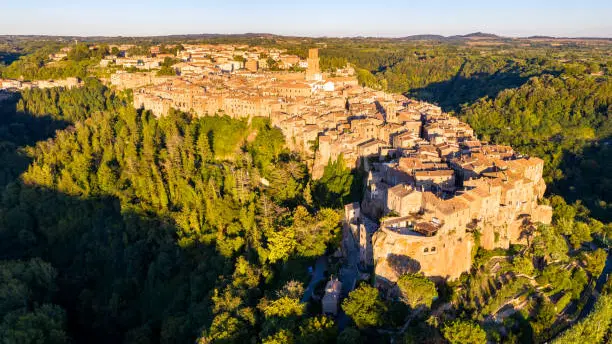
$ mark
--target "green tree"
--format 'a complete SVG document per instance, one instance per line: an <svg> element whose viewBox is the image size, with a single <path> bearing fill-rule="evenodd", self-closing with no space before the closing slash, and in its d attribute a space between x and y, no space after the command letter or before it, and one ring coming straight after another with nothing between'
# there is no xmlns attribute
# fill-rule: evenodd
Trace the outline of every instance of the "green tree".
<svg viewBox="0 0 612 344"><path fill-rule="evenodd" d="M313 197L317 204L322 207L328 207L339 208L348 202L351 191L351 186L353 182L353 178L350 169L346 168L344 162L342 155L337 158L337 161L329 161L324 170L323 176L315 182Z"/></svg>
<svg viewBox="0 0 612 344"><path fill-rule="evenodd" d="M571 289L573 297L573 299L578 300L582 292L587 284L589 280L587 274L583 269L577 268L572 275L572 285Z"/></svg>
<svg viewBox="0 0 612 344"><path fill-rule="evenodd" d="M176 70L173 68L169 66L163 66L157 71L156 75L159 76L175 76L176 74Z"/></svg>
<svg viewBox="0 0 612 344"><path fill-rule="evenodd" d="M317 316L306 319L299 329L299 335L297 339L297 343L310 344L317 344L334 343L337 336L337 329L333 321L329 318L325 316Z"/></svg>
<svg viewBox="0 0 612 344"><path fill-rule="evenodd" d="M374 75L369 71L364 69L357 69L357 76L358 80L361 85L366 87L375 88L375 89L380 87L378 81Z"/></svg>
<svg viewBox="0 0 612 344"><path fill-rule="evenodd" d="M295 232L290 228L286 228L279 231L275 231L268 236L268 246L269 252L267 257L270 263L274 263L278 261L286 261L290 256L296 248L297 244L295 240Z"/></svg>
<svg viewBox="0 0 612 344"><path fill-rule="evenodd" d="M0 261L0 338L6 343L68 343L70 340L65 330L66 326L66 313L64 309L57 305L50 303L56 291L56 281L57 271L50 265L40 259L36 258L26 261Z"/></svg>
<svg viewBox="0 0 612 344"><path fill-rule="evenodd" d="M443 327L442 331L444 338L452 344L476 344L481 343L483 344L487 342L486 337L486 332L476 323L468 321L457 320Z"/></svg>
<svg viewBox="0 0 612 344"><path fill-rule="evenodd" d="M274 316L281 317L285 317L297 315L298 316L303 314L304 310L304 305L300 303L300 299L286 297L282 297L278 299L273 301L264 307L263 311L265 316L268 317Z"/></svg>
<svg viewBox="0 0 612 344"><path fill-rule="evenodd" d="M237 318L232 316L229 313L225 312L219 314L214 318L210 328L209 333L206 337L209 340L215 343L233 343L245 340L245 336L247 333L245 324Z"/></svg>
<svg viewBox="0 0 612 344"><path fill-rule="evenodd" d="M400 297L403 302L409 305L413 310L420 306L431 307L432 302L438 297L438 294L434 283L422 274L405 274L400 277L397 282L400 292Z"/></svg>
<svg viewBox="0 0 612 344"><path fill-rule="evenodd" d="M66 315L64 310L56 305L44 304L30 312L23 310L14 311L4 315L0 328L0 336L4 343L43 343L58 344L69 343L70 341L65 331Z"/></svg>
<svg viewBox="0 0 612 344"><path fill-rule="evenodd" d="M534 270L534 268L531 257L521 256L517 256L513 259L512 264L512 268L515 272L529 276L533 276Z"/></svg>
<svg viewBox="0 0 612 344"><path fill-rule="evenodd" d="M573 231L571 234L569 239L574 249L578 249L583 242L587 242L592 240L589 225L583 222L577 222L574 227Z"/></svg>
<svg viewBox="0 0 612 344"><path fill-rule="evenodd" d="M554 304L548 301L542 301L539 305L534 321L532 323L535 338L538 342L542 342L551 336L550 330L557 318L557 310Z"/></svg>
<svg viewBox="0 0 612 344"><path fill-rule="evenodd" d="M75 45L74 45L67 55L68 55L68 59L76 61L81 61L85 59L88 59L91 55L90 50L87 44L83 43L79 43Z"/></svg>
<svg viewBox="0 0 612 344"><path fill-rule="evenodd" d="M594 277L597 278L602 272L604 268L606 263L607 255L606 251L600 248L591 253L585 254L586 265L585 269Z"/></svg>
<svg viewBox="0 0 612 344"><path fill-rule="evenodd" d="M386 310L386 306L381 299L377 289L366 284L362 284L350 293L348 297L342 303L342 308L345 312L355 323L360 328L364 328L382 325L383 314Z"/></svg>
<svg viewBox="0 0 612 344"><path fill-rule="evenodd" d="M263 337L262 343L265 344L291 344L295 342L294 334L290 331L285 329L283 329L271 335L264 338Z"/></svg>
<svg viewBox="0 0 612 344"><path fill-rule="evenodd" d="M542 225L538 227L538 235L535 237L533 245L534 253L536 256L543 257L549 261L568 261L567 251L568 253L568 247L565 238L556 232L552 226Z"/></svg>
<svg viewBox="0 0 612 344"><path fill-rule="evenodd" d="M545 267L540 276L536 278L537 282L542 285L550 285L553 289L553 291L570 290L572 287L572 278L571 271L567 269L563 266L558 264L552 264Z"/></svg>
<svg viewBox="0 0 612 344"><path fill-rule="evenodd" d="M347 327L341 332L340 333L338 337L336 342L339 344L359 344L363 343L363 340L359 331L359 330L356 329L352 327Z"/></svg>

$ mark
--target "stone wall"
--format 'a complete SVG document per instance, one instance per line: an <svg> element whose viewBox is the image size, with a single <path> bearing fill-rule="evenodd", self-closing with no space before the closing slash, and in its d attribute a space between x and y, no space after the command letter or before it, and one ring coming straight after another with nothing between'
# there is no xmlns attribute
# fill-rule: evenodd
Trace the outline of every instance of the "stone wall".
<svg viewBox="0 0 612 344"><path fill-rule="evenodd" d="M377 282L381 284L394 283L403 273L422 271L426 276L439 277L452 280L458 278L463 272L468 271L472 264L471 253L474 243L471 235L451 232L430 237L421 236L417 234L400 234L386 228L382 228L373 235L373 242L375 271Z"/></svg>

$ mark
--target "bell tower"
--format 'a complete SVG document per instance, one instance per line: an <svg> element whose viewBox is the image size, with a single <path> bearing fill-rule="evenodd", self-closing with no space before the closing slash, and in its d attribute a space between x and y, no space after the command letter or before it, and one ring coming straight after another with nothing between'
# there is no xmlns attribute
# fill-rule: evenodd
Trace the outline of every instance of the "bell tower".
<svg viewBox="0 0 612 344"><path fill-rule="evenodd" d="M319 62L318 49L316 48L310 48L308 54L308 59L307 57L308 67L306 73L306 80L321 80L322 76L320 72Z"/></svg>

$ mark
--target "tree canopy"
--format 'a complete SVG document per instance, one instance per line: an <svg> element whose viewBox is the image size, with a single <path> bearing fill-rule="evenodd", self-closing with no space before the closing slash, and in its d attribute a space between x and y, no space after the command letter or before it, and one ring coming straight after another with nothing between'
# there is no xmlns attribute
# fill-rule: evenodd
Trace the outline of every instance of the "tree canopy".
<svg viewBox="0 0 612 344"><path fill-rule="evenodd" d="M383 314L386 310L386 306L379 296L379 291L375 288L365 284L364 283L350 293L348 297L342 303L342 308L346 313L355 323L359 328L374 327L382 324Z"/></svg>
<svg viewBox="0 0 612 344"><path fill-rule="evenodd" d="M23 149L30 166L8 164L0 210L0 243L3 257L22 260L41 259L57 270L57 288L37 306L4 311L6 329L18 329L30 322L41 323L40 327L33 326L31 335L15 332L10 335L38 338L97 338L101 342L134 342L158 338L162 341L188 341L198 337L227 342L270 336L286 328L297 332L305 315L299 296L266 297L269 302L265 308L259 301L286 279L298 278L307 281L306 265L337 241L340 216L335 210L322 208L314 212L304 201L302 192L307 182L304 163L285 149L283 135L266 123L241 121L223 117L194 118L176 111L158 120L148 112L134 110L123 95L112 92L92 79L82 88L69 90L57 89L25 91L4 120L49 119L41 124L68 123L72 127L56 132L54 138ZM39 139L38 128L2 123L1 138L11 144L6 146L7 160L19 157L16 146L28 144L23 138ZM304 337L315 337L331 331L329 322L303 324ZM246 139L255 132L268 145ZM263 176L271 182L269 187L262 183ZM68 334L67 328L79 328ZM54 286L52 279L44 285ZM293 318L300 320L293 326Z"/></svg>
<svg viewBox="0 0 612 344"><path fill-rule="evenodd" d="M463 321L457 320L444 327L442 331L445 339L449 341L452 344L477 344L481 343L483 344L487 342L486 338L486 334L484 330L478 325L472 322L468 321Z"/></svg>
<svg viewBox="0 0 612 344"><path fill-rule="evenodd" d="M397 285L400 290L401 295L400 296L401 300L412 308L415 309L420 306L431 307L432 302L438 297L438 295L435 284L426 277L420 274L405 274L400 277L397 282Z"/></svg>

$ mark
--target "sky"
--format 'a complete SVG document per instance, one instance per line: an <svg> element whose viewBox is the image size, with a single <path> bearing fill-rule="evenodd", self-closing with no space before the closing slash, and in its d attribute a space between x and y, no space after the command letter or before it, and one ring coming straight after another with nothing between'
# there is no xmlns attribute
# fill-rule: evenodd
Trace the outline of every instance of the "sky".
<svg viewBox="0 0 612 344"><path fill-rule="evenodd" d="M213 33L223 34L258 33L305 36L331 36L340 37L363 36L400 37L417 34L435 34L448 35L465 34L478 31L512 37L538 35L573 37L612 37L612 1L598 0L551 1L523 0L504 1L486 0L371 0L367 1L357 0L265 0L261 1L231 0L102 0L0 0L0 35L32 34L90 36L142 36Z"/></svg>

